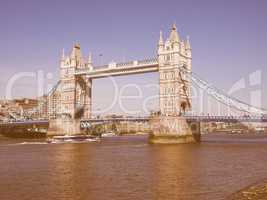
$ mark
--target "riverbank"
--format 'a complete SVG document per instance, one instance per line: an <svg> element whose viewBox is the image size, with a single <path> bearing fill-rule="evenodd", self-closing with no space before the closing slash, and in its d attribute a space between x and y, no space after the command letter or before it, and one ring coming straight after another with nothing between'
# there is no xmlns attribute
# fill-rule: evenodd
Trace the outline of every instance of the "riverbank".
<svg viewBox="0 0 267 200"><path fill-rule="evenodd" d="M238 192L231 197L230 196L229 200L266 200L267 198L267 180L264 181L264 182L253 185L246 188Z"/></svg>

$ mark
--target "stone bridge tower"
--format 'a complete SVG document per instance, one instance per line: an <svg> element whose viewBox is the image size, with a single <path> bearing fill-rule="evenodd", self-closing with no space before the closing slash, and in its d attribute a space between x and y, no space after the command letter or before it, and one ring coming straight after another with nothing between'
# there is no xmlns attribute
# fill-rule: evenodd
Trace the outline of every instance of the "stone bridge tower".
<svg viewBox="0 0 267 200"><path fill-rule="evenodd" d="M152 127L152 134L150 134L149 141L152 143L183 143L200 142L200 126L198 122L189 122L183 115L184 113L191 110L191 79L189 75L192 71L191 58L192 60L189 38L187 37L185 41L181 40L178 33L175 25L173 25L171 29L170 34L165 42L161 32L158 47L159 82L160 86L160 116L157 116L151 119L150 123Z"/></svg>
<svg viewBox="0 0 267 200"><path fill-rule="evenodd" d="M57 100L55 102L51 102L50 101L50 105L55 105L61 107L55 111L50 119L49 124L48 135L71 135L80 134L80 118L90 118L91 114L91 100L92 80L87 78L86 75L75 75L75 72L81 69L91 68L92 66L91 56L90 55L87 62L85 62L82 56L80 46L79 44L75 44L72 50L70 55L65 57L64 50L60 61L60 81L57 87L56 92L51 94L52 97L57 94L61 94L56 98L51 98L50 97L51 101Z"/></svg>
<svg viewBox="0 0 267 200"><path fill-rule="evenodd" d="M85 75L84 76L80 75L75 77L75 71L81 69L88 68L92 66L91 56L90 54L88 60L89 61L85 62L82 56L80 46L79 44L75 44L69 57L65 57L64 51L61 60L60 70L61 92L61 114L69 115L72 118L90 118L91 110L91 97L92 81L91 79L87 79Z"/></svg>
<svg viewBox="0 0 267 200"><path fill-rule="evenodd" d="M183 68L191 73L191 49L190 44L188 36L186 41L181 40L178 33L175 25L173 25L171 29L170 34L166 41L163 40L162 32L160 32L160 38L158 44L158 56L160 83L160 109L161 115L166 116L178 116L187 111L191 110L191 95L190 88L191 84L190 80L181 69Z"/></svg>

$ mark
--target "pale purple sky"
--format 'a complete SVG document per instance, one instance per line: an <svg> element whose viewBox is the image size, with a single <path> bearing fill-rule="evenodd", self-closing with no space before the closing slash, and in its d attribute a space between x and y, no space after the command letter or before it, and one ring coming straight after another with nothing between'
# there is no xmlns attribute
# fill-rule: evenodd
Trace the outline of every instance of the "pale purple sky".
<svg viewBox="0 0 267 200"><path fill-rule="evenodd" d="M120 0L116 1L90 0L84 1L48 0L44 1L32 0L1 0L0 7L0 41L1 45L0 52L0 95L3 99L8 80L15 74L19 72L34 72L41 70L54 73L54 79L48 81L50 85L58 80L58 64L61 48L69 52L74 42L80 42L85 57L90 50L93 54L94 63L107 63L112 60L122 61L156 57L156 48L160 30L162 30L166 39L171 24L175 22L181 37L190 35L193 52L193 71L223 90L228 91L234 83L243 78L247 81L250 74L260 69L263 77L261 86L252 86L234 93L235 96L249 103L250 91L261 88L263 95L262 100L263 106L267 108L267 80L266 76L267 72L267 0L207 0L197 1L189 0L185 1L173 0L156 1L152 0ZM94 80L94 99L95 109L102 109L108 102L109 96L112 92L106 90L107 79ZM151 83L157 83L157 73L150 74L115 78L120 86L131 83L135 83L141 86ZM24 78L18 82L13 92L13 96L36 96L35 81ZM140 108L142 100L124 105L132 109ZM143 89L144 97L156 94L157 90ZM98 54L103 54L101 61ZM120 111L116 107L113 112Z"/></svg>

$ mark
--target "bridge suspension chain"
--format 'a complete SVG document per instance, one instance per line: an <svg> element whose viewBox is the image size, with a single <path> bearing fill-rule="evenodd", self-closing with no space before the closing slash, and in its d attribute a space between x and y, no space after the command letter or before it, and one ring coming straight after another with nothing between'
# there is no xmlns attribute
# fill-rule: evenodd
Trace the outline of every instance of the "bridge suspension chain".
<svg viewBox="0 0 267 200"><path fill-rule="evenodd" d="M225 105L250 114L257 115L263 115L267 114L267 110L260 108L256 107L241 101L233 97L232 97L223 91L222 91L211 85L206 81L205 81L199 77L199 76L194 73L189 71L182 67L181 70L201 89L205 91L206 91L206 93Z"/></svg>

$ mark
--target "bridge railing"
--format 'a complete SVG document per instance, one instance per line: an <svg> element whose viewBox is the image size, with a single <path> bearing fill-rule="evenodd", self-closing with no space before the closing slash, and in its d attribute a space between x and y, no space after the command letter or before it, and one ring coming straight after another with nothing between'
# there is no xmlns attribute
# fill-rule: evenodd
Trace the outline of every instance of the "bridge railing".
<svg viewBox="0 0 267 200"><path fill-rule="evenodd" d="M153 64L158 62L157 58L149 58L151 59L139 60L138 63L139 65L146 64Z"/></svg>
<svg viewBox="0 0 267 200"><path fill-rule="evenodd" d="M140 60L125 62L116 63L112 63L114 66L114 68L126 67L130 67L142 65L155 64L157 64L157 58L151 58L149 59ZM98 69L108 69L109 67L109 65L105 65L101 66L97 66L95 67L96 71Z"/></svg>
<svg viewBox="0 0 267 200"><path fill-rule="evenodd" d="M134 61L132 61L128 62L118 63L117 62L116 67L124 67L133 66L134 65Z"/></svg>

